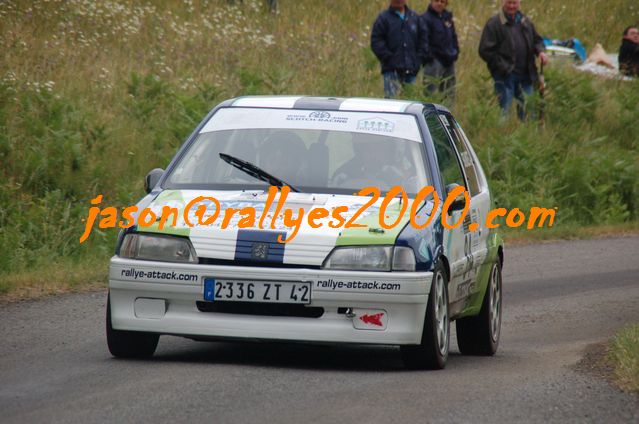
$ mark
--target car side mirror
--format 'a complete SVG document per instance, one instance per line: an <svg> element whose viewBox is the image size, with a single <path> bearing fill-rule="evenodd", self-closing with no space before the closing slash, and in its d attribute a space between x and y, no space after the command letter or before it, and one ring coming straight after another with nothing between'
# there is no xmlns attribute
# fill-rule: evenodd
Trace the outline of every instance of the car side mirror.
<svg viewBox="0 0 639 424"><path fill-rule="evenodd" d="M449 212L459 211L464 209L466 205L466 200L464 195L462 191L455 199L454 199L449 208ZM456 188L460 186L458 183L453 183L446 186L447 194L451 192Z"/></svg>
<svg viewBox="0 0 639 424"><path fill-rule="evenodd" d="M146 193L150 193L157 184L163 175L164 174L164 170L160 168L155 168L148 173L145 178L144 184L144 188Z"/></svg>

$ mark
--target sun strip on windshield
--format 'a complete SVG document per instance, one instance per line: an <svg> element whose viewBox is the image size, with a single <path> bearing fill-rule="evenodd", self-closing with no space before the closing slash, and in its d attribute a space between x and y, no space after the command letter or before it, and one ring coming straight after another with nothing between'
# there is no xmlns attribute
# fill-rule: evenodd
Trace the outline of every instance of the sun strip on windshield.
<svg viewBox="0 0 639 424"><path fill-rule="evenodd" d="M233 108L222 108L214 114L200 132L205 133L216 131L244 129L283 129L322 130L381 135L418 142L422 142L421 136L416 119L413 115L395 113L367 112L318 111L258 108L231 107Z"/></svg>

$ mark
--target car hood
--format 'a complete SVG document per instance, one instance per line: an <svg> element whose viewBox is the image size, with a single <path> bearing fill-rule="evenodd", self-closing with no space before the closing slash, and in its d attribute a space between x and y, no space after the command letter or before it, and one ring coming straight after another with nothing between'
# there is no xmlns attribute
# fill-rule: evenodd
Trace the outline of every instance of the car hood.
<svg viewBox="0 0 639 424"><path fill-rule="evenodd" d="M366 225L362 228L330 228L328 222L338 222L333 217L315 221L323 225L319 228L312 228L307 219L309 211L318 208L325 208L331 213L336 207L347 206L349 211L341 214L347 222L369 201L371 197L325 194L301 193L289 193L282 210L291 209L293 219L297 218L300 209L304 211L304 217L296 235L286 243L278 243L278 235L283 239L291 238L294 229L283 225L282 219L277 219L272 229L271 222L277 206L279 194L274 199L266 212L267 193L262 191L163 190L148 206L159 218L164 207L175 208L179 211L175 226L170 218L161 230L159 220L150 227L138 227L138 231L186 236L190 239L199 258L245 261L252 261L311 266L321 266L325 258L336 245L392 245L408 222L411 203L409 198L406 213L392 229L381 229L379 222L379 213L383 198L365 209L352 223ZM229 220L226 228L222 228L225 212L229 208L240 210L248 207L255 208L255 225L251 228L240 228L244 215L236 214ZM220 213L211 225L199 225L195 212L203 204L206 208L204 219L210 218L215 214L216 204L214 199L220 202ZM397 220L402 205L399 198L392 200L386 208L386 222L391 223ZM213 198L192 205L187 218L193 226L185 225L184 210L198 196ZM262 230L258 226L261 215L265 216ZM254 248L256 243L262 244L257 256Z"/></svg>

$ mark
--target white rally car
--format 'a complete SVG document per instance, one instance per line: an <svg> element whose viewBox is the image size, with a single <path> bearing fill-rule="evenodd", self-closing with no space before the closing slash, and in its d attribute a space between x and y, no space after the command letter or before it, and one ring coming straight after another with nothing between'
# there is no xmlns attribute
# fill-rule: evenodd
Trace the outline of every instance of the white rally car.
<svg viewBox="0 0 639 424"><path fill-rule="evenodd" d="M148 357L154 354L160 335L176 335L198 340L279 340L330 343L352 343L400 346L403 362L411 368L443 368L447 360L451 320L456 320L458 345L463 354L491 355L497 350L501 321L501 271L504 244L496 231L484 225L492 200L484 173L461 127L447 110L437 105L392 100L288 97L244 97L225 101L210 112L183 145L165 171L154 169L146 178L147 195L136 205L160 217L164 209L180 211L172 219L142 225L140 221L120 234L115 256L111 259L107 313L107 337L109 350L116 357ZM426 186L432 186L442 201L456 187L463 186L469 192L468 202L461 196L442 214L442 206L435 206L434 195L418 198ZM422 219L435 218L422 230L410 223L409 209ZM378 186L383 197L356 195L363 187ZM402 186L405 195L383 198L397 186ZM462 224L452 229L443 227L441 218ZM379 218L397 225L383 227Z"/></svg>

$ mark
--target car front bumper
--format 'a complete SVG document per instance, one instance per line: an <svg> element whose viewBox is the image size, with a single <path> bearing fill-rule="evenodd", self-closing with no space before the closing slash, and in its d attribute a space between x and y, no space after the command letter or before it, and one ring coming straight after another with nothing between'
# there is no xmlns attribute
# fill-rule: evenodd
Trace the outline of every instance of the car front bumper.
<svg viewBox="0 0 639 424"><path fill-rule="evenodd" d="M432 272L376 272L342 271L296 268L250 267L171 263L123 259L116 256L111 259L109 282L112 327L119 330L140 331L200 338L258 339L371 344L406 345L420 343L429 291L432 279ZM206 277L224 279L257 281L262 280L289 282L311 282L311 307L321 307L325 311L319 318L251 315L199 311L196 302L203 301L204 281ZM371 315L384 313L383 326L367 325L357 311ZM355 312L355 316L342 312L348 308Z"/></svg>

